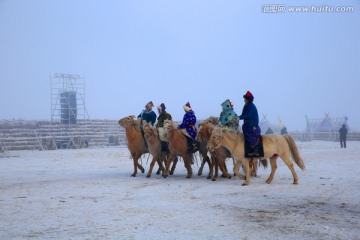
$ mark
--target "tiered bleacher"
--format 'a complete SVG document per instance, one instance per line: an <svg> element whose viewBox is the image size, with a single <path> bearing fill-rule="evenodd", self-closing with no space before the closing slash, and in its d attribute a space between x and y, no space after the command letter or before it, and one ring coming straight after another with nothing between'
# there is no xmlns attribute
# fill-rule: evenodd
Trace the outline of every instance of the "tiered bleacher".
<svg viewBox="0 0 360 240"><path fill-rule="evenodd" d="M125 130L119 126L117 120L98 120L78 121L77 124L71 124L63 125L59 122L43 121L15 120L0 120L0 151L23 150L46 150L74 148L80 148L98 146L103 146L126 145Z"/></svg>

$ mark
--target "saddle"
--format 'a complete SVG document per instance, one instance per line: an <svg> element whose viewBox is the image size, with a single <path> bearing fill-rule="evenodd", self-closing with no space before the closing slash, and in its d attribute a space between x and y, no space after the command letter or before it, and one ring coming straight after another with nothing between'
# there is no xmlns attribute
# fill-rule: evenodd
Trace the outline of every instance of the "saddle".
<svg viewBox="0 0 360 240"><path fill-rule="evenodd" d="M253 148L251 148L248 142L248 141L245 140L244 143L244 152L245 158L253 158L264 157L263 140L261 134L259 137L258 144Z"/></svg>

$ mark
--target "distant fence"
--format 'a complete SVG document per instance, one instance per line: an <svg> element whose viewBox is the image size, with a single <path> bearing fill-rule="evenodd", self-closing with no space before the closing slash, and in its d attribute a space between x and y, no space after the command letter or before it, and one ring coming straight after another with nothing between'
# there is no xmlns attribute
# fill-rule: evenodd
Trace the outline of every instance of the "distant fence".
<svg viewBox="0 0 360 240"><path fill-rule="evenodd" d="M333 141L339 141L339 133L337 132L313 132L309 133L305 132L290 132L289 134L295 139L298 141L310 141L314 140ZM360 132L349 132L347 136L347 141L360 141Z"/></svg>

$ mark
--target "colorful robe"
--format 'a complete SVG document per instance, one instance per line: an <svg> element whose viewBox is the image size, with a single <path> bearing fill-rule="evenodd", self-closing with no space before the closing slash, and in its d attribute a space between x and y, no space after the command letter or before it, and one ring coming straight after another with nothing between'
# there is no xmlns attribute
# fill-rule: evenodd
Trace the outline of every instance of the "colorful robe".
<svg viewBox="0 0 360 240"><path fill-rule="evenodd" d="M189 111L187 112L186 112L183 118L183 119L182 123L178 126L179 129L183 129L185 128L188 134L189 134L194 140L197 134L197 129L195 125L196 123L196 117L193 111Z"/></svg>

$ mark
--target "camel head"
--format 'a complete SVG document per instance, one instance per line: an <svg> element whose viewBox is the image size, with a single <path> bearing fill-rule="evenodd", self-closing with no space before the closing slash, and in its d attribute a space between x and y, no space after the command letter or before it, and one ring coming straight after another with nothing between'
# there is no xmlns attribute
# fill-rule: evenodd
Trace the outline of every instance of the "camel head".
<svg viewBox="0 0 360 240"><path fill-rule="evenodd" d="M199 124L199 128L198 133L195 140L200 142L204 140L209 140L213 130L215 126L214 127L213 123L208 120L206 120Z"/></svg>
<svg viewBox="0 0 360 240"><path fill-rule="evenodd" d="M140 124L140 118L135 120L135 116L131 115L126 117L125 117L121 119L118 121L119 125L125 128L125 129L129 129L130 126L134 126L137 131L141 131Z"/></svg>
<svg viewBox="0 0 360 240"><path fill-rule="evenodd" d="M220 147L222 143L222 137L223 133L222 132L222 128L220 127L215 127L213 131L212 132L210 139L207 144L207 147L210 152L212 152L216 149Z"/></svg>
<svg viewBox="0 0 360 240"><path fill-rule="evenodd" d="M164 123L165 133L165 137L167 138L171 137L176 129L177 129L173 122L170 120L165 120Z"/></svg>
<svg viewBox="0 0 360 240"><path fill-rule="evenodd" d="M212 117L210 117L207 119L202 122L205 122L210 123L214 125L218 125L219 123L219 118L211 116Z"/></svg>
<svg viewBox="0 0 360 240"><path fill-rule="evenodd" d="M132 125L134 120L135 116L131 115L126 117L125 117L121 119L118 121L119 125L125 128L126 128Z"/></svg>
<svg viewBox="0 0 360 240"><path fill-rule="evenodd" d="M144 131L144 135L147 140L149 140L154 136L158 136L158 132L157 132L156 128L155 128L149 123L145 123L143 126Z"/></svg>

